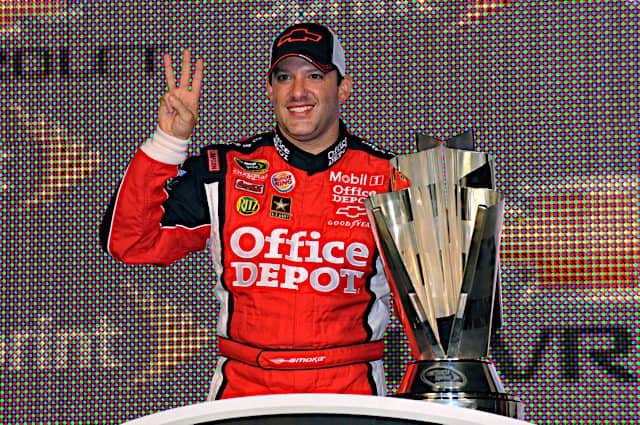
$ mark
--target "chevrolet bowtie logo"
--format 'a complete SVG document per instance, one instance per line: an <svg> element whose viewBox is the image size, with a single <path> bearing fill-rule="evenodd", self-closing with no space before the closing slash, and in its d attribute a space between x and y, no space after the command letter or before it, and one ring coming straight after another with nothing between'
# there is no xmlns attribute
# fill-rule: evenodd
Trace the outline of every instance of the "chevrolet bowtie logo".
<svg viewBox="0 0 640 425"><path fill-rule="evenodd" d="M294 29L287 33L283 35L280 39L277 44L278 47L286 43L293 42L302 42L307 41L318 42L322 39L322 35L315 33L303 28L297 28L299 29Z"/></svg>

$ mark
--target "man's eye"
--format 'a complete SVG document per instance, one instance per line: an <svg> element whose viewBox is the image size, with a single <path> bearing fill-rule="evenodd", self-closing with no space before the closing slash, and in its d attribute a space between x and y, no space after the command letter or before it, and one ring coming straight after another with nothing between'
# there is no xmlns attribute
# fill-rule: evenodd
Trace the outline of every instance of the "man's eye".
<svg viewBox="0 0 640 425"><path fill-rule="evenodd" d="M310 75L311 79L317 79L319 80L324 78L324 74L320 73L314 73Z"/></svg>
<svg viewBox="0 0 640 425"><path fill-rule="evenodd" d="M289 75L283 74L280 74L276 75L276 81L282 82L287 80L289 79Z"/></svg>

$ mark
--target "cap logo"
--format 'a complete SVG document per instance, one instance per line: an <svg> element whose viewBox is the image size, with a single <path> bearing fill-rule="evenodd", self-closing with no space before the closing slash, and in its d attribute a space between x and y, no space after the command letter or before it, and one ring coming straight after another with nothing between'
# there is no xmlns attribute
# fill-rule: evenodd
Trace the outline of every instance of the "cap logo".
<svg viewBox="0 0 640 425"><path fill-rule="evenodd" d="M279 47L286 43L293 42L306 42L304 41L318 42L322 39L322 35L312 32L305 28L298 28L292 30L281 37L278 41L277 46Z"/></svg>

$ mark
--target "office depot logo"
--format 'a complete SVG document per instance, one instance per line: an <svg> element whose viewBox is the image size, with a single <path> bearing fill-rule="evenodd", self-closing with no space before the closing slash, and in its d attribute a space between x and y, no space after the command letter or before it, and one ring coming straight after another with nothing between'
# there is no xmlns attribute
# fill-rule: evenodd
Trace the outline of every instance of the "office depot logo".
<svg viewBox="0 0 640 425"><path fill-rule="evenodd" d="M235 230L231 236L230 242L231 250L238 261L231 261L230 265L234 273L231 285L237 287L249 287L256 286L299 290L301 284L308 284L316 291L326 293L341 289L346 294L356 294L363 283L364 270L367 266L371 254L368 245L357 241L347 244L343 241L337 240L322 241L319 231L300 231L290 234L290 230L285 228L275 228L267 236L261 229L246 225Z"/></svg>

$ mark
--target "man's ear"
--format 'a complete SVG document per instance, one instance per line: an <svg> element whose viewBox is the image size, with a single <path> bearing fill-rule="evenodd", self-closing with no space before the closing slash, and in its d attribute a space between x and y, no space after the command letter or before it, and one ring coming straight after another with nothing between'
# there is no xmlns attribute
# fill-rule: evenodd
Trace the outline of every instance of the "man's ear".
<svg viewBox="0 0 640 425"><path fill-rule="evenodd" d="M271 102L272 98L272 93L273 91L269 76L268 75L265 84L266 89L267 93L267 97L270 102Z"/></svg>
<svg viewBox="0 0 640 425"><path fill-rule="evenodd" d="M352 88L353 82L351 76L345 75L342 80L338 88L339 92L338 93L340 103L346 102L350 96Z"/></svg>

